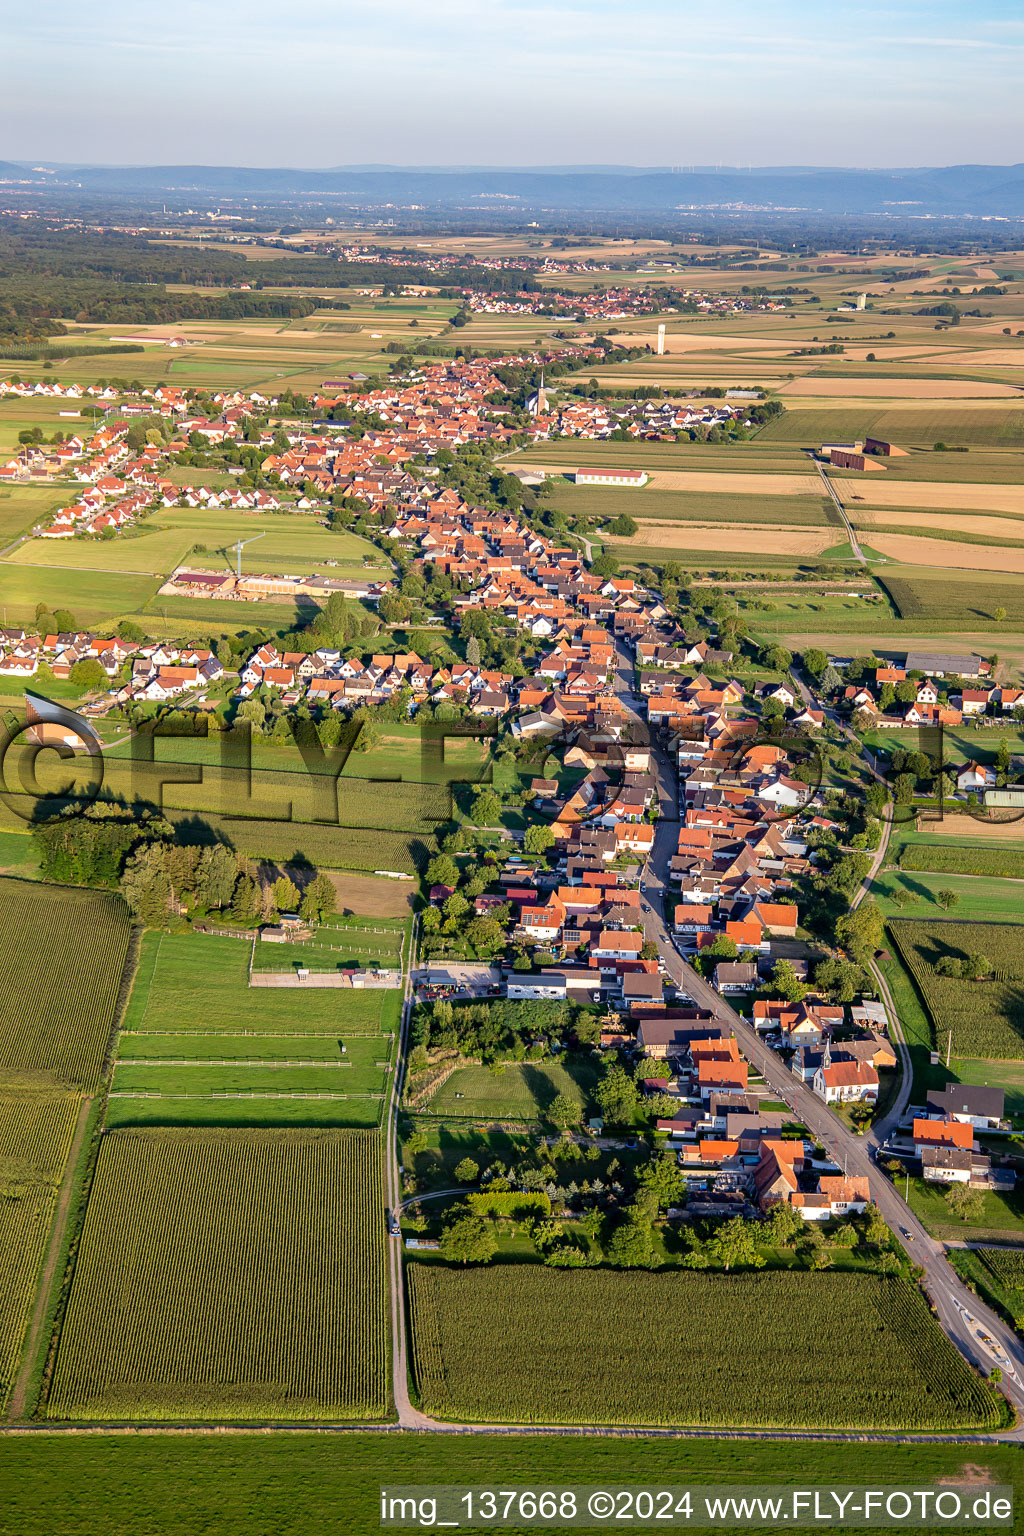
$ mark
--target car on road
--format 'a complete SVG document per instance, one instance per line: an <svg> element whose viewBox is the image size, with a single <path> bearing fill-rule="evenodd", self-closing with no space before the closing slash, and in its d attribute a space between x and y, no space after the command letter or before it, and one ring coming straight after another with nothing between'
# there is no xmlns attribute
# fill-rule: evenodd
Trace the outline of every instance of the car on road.
<svg viewBox="0 0 1024 1536"><path fill-rule="evenodd" d="M650 906L646 903L642 902L641 904L643 912L648 913L652 912Z"/></svg>
<svg viewBox="0 0 1024 1536"><path fill-rule="evenodd" d="M394 1237L401 1237L401 1232L400 1224L396 1215L390 1210L386 1210L386 1224L389 1236Z"/></svg>

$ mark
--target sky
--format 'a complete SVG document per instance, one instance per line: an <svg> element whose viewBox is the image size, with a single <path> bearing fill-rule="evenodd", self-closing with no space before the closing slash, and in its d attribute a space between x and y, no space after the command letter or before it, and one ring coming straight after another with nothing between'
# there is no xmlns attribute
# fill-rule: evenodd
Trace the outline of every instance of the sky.
<svg viewBox="0 0 1024 1536"><path fill-rule="evenodd" d="M106 0L100 5L51 0L44 6L0 0L6 66L0 100L0 159L128 164L210 164L262 166L627 164L915 166L1024 160L1024 11L1017 0L895 0L890 5L823 0L505 0L243 0Z"/></svg>

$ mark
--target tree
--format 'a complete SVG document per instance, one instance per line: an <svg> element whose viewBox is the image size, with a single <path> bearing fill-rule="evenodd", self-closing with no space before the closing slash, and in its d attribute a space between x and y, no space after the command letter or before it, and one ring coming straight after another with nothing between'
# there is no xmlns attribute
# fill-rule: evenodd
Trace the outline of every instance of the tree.
<svg viewBox="0 0 1024 1536"><path fill-rule="evenodd" d="M283 874L275 882L273 890L274 898L274 903L279 912L294 913L298 912L301 899L299 890L289 876Z"/></svg>
<svg viewBox="0 0 1024 1536"><path fill-rule="evenodd" d="M816 964L814 972L814 983L817 989L825 993L831 1003L852 1003L862 979L859 967L835 957L827 957Z"/></svg>
<svg viewBox="0 0 1024 1536"><path fill-rule="evenodd" d="M547 1110L547 1115L551 1122L563 1128L579 1124L582 1117L583 1107L581 1102L577 1096L563 1090L557 1094Z"/></svg>
<svg viewBox="0 0 1024 1536"><path fill-rule="evenodd" d="M478 791L474 799L471 811L471 816L474 823L479 826L494 826L499 823L502 810L501 802L492 789L483 789Z"/></svg>
<svg viewBox="0 0 1024 1536"><path fill-rule="evenodd" d="M70 670L70 681L82 689L93 689L101 686L108 681L108 675L99 661L92 658L83 658L75 663Z"/></svg>
<svg viewBox="0 0 1024 1536"><path fill-rule="evenodd" d="M171 884L165 869L163 845L154 843L138 849L128 857L120 881L121 893L139 923L147 927L163 927L167 922L172 894Z"/></svg>
<svg viewBox="0 0 1024 1536"><path fill-rule="evenodd" d="M64 608L58 608L53 610L52 616L53 622L58 632L68 632L77 630L77 621L73 612Z"/></svg>
<svg viewBox="0 0 1024 1536"><path fill-rule="evenodd" d="M488 1262L497 1250L497 1244L491 1224L482 1217L467 1212L458 1215L445 1226L439 1240L439 1250L443 1258L451 1262L459 1262L463 1264Z"/></svg>
<svg viewBox="0 0 1024 1536"><path fill-rule="evenodd" d="M551 827L544 823L537 823L527 828L524 837L524 848L526 852L536 855L540 855L547 852L555 843L555 835Z"/></svg>
<svg viewBox="0 0 1024 1536"><path fill-rule="evenodd" d="M443 903L442 908L445 918L457 921L464 917L469 908L469 904L466 898L460 892L456 891L447 897Z"/></svg>
<svg viewBox="0 0 1024 1536"><path fill-rule="evenodd" d="M230 849L219 845L212 848L203 850L196 873L195 896L197 904L208 909L220 909L230 906L238 873L238 864L236 856Z"/></svg>
<svg viewBox="0 0 1024 1536"><path fill-rule="evenodd" d="M721 1264L728 1273L734 1265L758 1268L763 1267L765 1260L757 1251L757 1225L740 1217L735 1217L718 1228L708 1244L708 1252L713 1262Z"/></svg>
<svg viewBox="0 0 1024 1536"><path fill-rule="evenodd" d="M304 921L321 922L336 911L337 896L334 884L326 873L318 872L305 888L299 908L300 915Z"/></svg>
<svg viewBox="0 0 1024 1536"><path fill-rule="evenodd" d="M788 1247L794 1244L797 1234L804 1228L804 1222L798 1213L788 1202L778 1201L773 1206L766 1227L766 1241L770 1247Z"/></svg>
<svg viewBox="0 0 1024 1536"><path fill-rule="evenodd" d="M616 537L632 538L638 532L638 525L632 517L625 513L621 513L610 522L607 531Z"/></svg>
<svg viewBox="0 0 1024 1536"><path fill-rule="evenodd" d="M640 956L641 960L657 960L659 953L658 946L656 942L652 940L646 940L641 947Z"/></svg>
<svg viewBox="0 0 1024 1536"><path fill-rule="evenodd" d="M1002 623L1006 617L1006 609L1002 606L997 606L994 610L993 617L997 623Z"/></svg>
<svg viewBox="0 0 1024 1536"><path fill-rule="evenodd" d="M479 1177L479 1166L472 1158L466 1157L459 1162L454 1171L454 1177L461 1183L476 1183Z"/></svg>
<svg viewBox="0 0 1024 1536"><path fill-rule="evenodd" d="M980 1191L972 1189L967 1185L956 1183L949 1186L945 1193L945 1200L950 1213L965 1223L977 1223L981 1218L984 1208L984 1197Z"/></svg>
<svg viewBox="0 0 1024 1536"><path fill-rule="evenodd" d="M941 906L943 910L947 911L960 901L959 893L947 888L939 889L935 894L935 901Z"/></svg>
<svg viewBox="0 0 1024 1536"><path fill-rule="evenodd" d="M471 634L466 644L466 662L472 666L479 666L481 663L481 649L479 637Z"/></svg>
<svg viewBox="0 0 1024 1536"><path fill-rule="evenodd" d="M244 927L252 927L262 915L262 906L259 889L256 881L246 873L241 873L238 878L231 907L231 916L233 921Z"/></svg>
<svg viewBox="0 0 1024 1536"><path fill-rule="evenodd" d="M453 887L457 886L459 879L459 871L453 859L448 854L439 854L432 859L427 866L426 877L428 885L444 885Z"/></svg>
<svg viewBox="0 0 1024 1536"><path fill-rule="evenodd" d="M837 940L861 964L882 946L884 935L884 918L875 901L868 900L863 902L855 909L847 913L839 919L836 925Z"/></svg>
<svg viewBox="0 0 1024 1536"><path fill-rule="evenodd" d="M816 648L810 648L804 652L803 658L805 669L813 676L820 679L829 663L827 655L823 650Z"/></svg>
<svg viewBox="0 0 1024 1536"><path fill-rule="evenodd" d="M627 1124L631 1122L637 1105L638 1093L636 1084L621 1067L611 1066L598 1084L595 1093L595 1097L605 1119L616 1124Z"/></svg>
<svg viewBox="0 0 1024 1536"><path fill-rule="evenodd" d="M797 976L791 961L782 958L774 964L771 981L766 990L770 997L793 1003L799 1002L806 995L808 988Z"/></svg>
<svg viewBox="0 0 1024 1536"><path fill-rule="evenodd" d="M622 1267L651 1267L654 1257L651 1203L649 1199L639 1199L626 1208L623 1219L613 1232L607 1247L607 1256L612 1263Z"/></svg>
<svg viewBox="0 0 1024 1536"><path fill-rule="evenodd" d="M964 975L972 980L981 980L991 974L993 968L991 960L984 952L976 951L969 951L963 967Z"/></svg>

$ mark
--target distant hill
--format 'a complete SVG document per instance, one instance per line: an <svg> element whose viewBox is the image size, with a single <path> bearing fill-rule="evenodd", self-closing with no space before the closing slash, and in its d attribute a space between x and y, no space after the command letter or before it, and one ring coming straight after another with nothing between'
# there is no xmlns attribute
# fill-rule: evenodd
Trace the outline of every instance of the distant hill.
<svg viewBox="0 0 1024 1536"><path fill-rule="evenodd" d="M971 165L898 169L791 167L736 168L536 167L509 168L356 166L326 169L195 166L124 166L51 165L45 174L8 162L0 162L0 178L69 183L95 194L318 197L337 198L356 205L417 204L433 207L457 206L463 213L475 206L594 212L666 213L678 209L910 216L1024 217L1024 165Z"/></svg>

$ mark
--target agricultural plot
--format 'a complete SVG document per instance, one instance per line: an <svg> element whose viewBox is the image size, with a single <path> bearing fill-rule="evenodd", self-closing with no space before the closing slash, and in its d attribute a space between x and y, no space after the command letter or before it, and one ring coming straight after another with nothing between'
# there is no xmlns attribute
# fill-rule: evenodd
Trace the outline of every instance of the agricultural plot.
<svg viewBox="0 0 1024 1536"><path fill-rule="evenodd" d="M0 1409L4 1404L12 1384L30 1315L44 1249L81 1102L74 1091L40 1085L37 1080L26 1084L7 1083L0 1091L0 1253L4 1254L0 1269Z"/></svg>
<svg viewBox="0 0 1024 1536"><path fill-rule="evenodd" d="M160 582L157 576L109 570L79 572L16 564L0 561L0 602L6 611L8 623L34 624L36 605L41 601L71 609L80 625L108 625L122 618L139 613L156 594Z"/></svg>
<svg viewBox="0 0 1024 1536"><path fill-rule="evenodd" d="M875 576L888 593L902 620L943 619L952 627L956 623L984 627L995 623L995 609L1005 609L1006 622L1019 625L1024 623L1024 591L1021 584L994 580L986 573L983 579L973 580L965 576L952 576L945 572L929 570L916 571L903 569L898 571L878 571Z"/></svg>
<svg viewBox="0 0 1024 1536"><path fill-rule="evenodd" d="M896 851L896 858L902 872L927 872L1024 880L1024 846L1008 841L1003 844L992 842L980 845L963 842L948 842L922 838L903 842Z"/></svg>
<svg viewBox="0 0 1024 1536"><path fill-rule="evenodd" d="M901 1279L864 1275L767 1273L729 1276L680 1273L553 1272L533 1265L506 1265L458 1273L439 1266L412 1264L409 1271L414 1371L424 1410L442 1419L531 1423L796 1427L918 1430L993 1425L999 1420L996 1399L933 1322L922 1295ZM495 1318L523 1318L522 1327L495 1327Z"/></svg>
<svg viewBox="0 0 1024 1536"><path fill-rule="evenodd" d="M250 941L202 934L150 935L144 937L138 973L120 1037L108 1108L108 1124L377 1126L390 1079L401 997L399 989L308 989L249 987L248 969L252 948Z"/></svg>
<svg viewBox="0 0 1024 1536"><path fill-rule="evenodd" d="M263 534L259 541L241 553L244 572L273 572L298 567L309 572L321 568L328 559L348 568L362 571L365 557L384 566L383 557L373 545L352 533L327 530L316 518L305 515L238 513L221 507L210 511L173 507L163 508L137 524L137 530L110 541L87 539L33 539L22 545L7 558L11 564L75 571L110 571L167 574L189 557L205 568L234 570L236 557L230 547L235 541Z"/></svg>
<svg viewBox="0 0 1024 1536"><path fill-rule="evenodd" d="M938 896L941 891L952 891L957 897L956 916L964 922L1013 922L1021 915L1024 893L1019 886L1006 880L984 876L969 876L946 872L913 872L904 870L881 873L873 882L872 895L885 916L944 916Z"/></svg>
<svg viewBox="0 0 1024 1536"><path fill-rule="evenodd" d="M0 1072L36 1071L51 1074L60 1082L87 1087L98 1084L109 1045L128 947L130 925L129 910L119 897L104 893L0 879Z"/></svg>
<svg viewBox="0 0 1024 1536"><path fill-rule="evenodd" d="M708 491L693 493L686 490L663 490L652 484L640 490L571 485L558 483L550 500L551 505L571 516L580 513L593 517L613 519L624 512L640 522L707 521L812 525L823 525L838 520L830 501L809 496L772 496L767 503L758 496Z"/></svg>
<svg viewBox="0 0 1024 1536"><path fill-rule="evenodd" d="M496 1071L482 1066L459 1067L416 1112L433 1116L525 1120L541 1120L559 1092L574 1096L587 1110L597 1078L596 1071L587 1059L562 1063L506 1064Z"/></svg>
<svg viewBox="0 0 1024 1536"><path fill-rule="evenodd" d="M374 1132L186 1130L110 1130L102 1140L46 1411L51 1420L382 1419L388 1412L384 1231L380 1140Z"/></svg>
<svg viewBox="0 0 1024 1536"><path fill-rule="evenodd" d="M918 406L896 407L881 403L866 406L862 400L851 400L849 404L802 408L794 402L785 413L767 425L759 435L759 441L817 446L825 442L873 435L905 447L931 448L936 441L944 441L951 446L1020 447L1024 440L1024 416L1017 402L1008 400L1005 406L962 402L928 409Z"/></svg>
<svg viewBox="0 0 1024 1536"><path fill-rule="evenodd" d="M941 1047L951 1036L953 1054L964 1057L1024 1060L1024 925L1012 923L976 923L932 920L922 921L901 919L889 922L889 931L925 1003L936 1039ZM971 982L938 974L935 967L944 956L963 959L972 954L983 954L993 968L991 979Z"/></svg>

